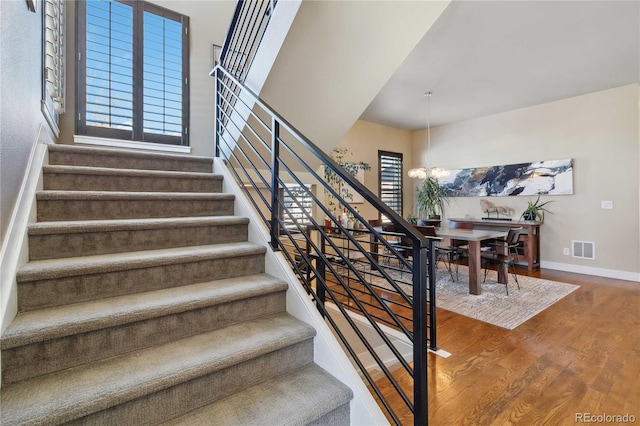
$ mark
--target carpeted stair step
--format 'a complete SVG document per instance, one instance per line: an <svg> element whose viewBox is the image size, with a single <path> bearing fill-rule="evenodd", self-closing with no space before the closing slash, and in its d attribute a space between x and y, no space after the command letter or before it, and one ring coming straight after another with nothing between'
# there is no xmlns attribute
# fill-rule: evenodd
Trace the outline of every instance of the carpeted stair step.
<svg viewBox="0 0 640 426"><path fill-rule="evenodd" d="M188 247L77 257L62 259L33 260L20 268L16 276L18 284L18 311L25 311L148 291L264 272L264 259L265 247L246 242Z"/></svg>
<svg viewBox="0 0 640 426"><path fill-rule="evenodd" d="M37 218L39 222L50 221L127 219L144 218L173 217L208 216L232 215L234 211L234 196L230 194L212 193L165 193L143 192L77 191L43 191L36 194L37 206Z"/></svg>
<svg viewBox="0 0 640 426"><path fill-rule="evenodd" d="M220 329L73 368L3 386L1 396L3 425L32 424L57 424L65 422L88 425L133 425L156 424L176 417L264 381L299 368L312 362L314 329L285 313L244 322Z"/></svg>
<svg viewBox="0 0 640 426"><path fill-rule="evenodd" d="M222 176L210 173L149 170L141 170L72 166L43 166L43 185L45 190L98 191L168 192L222 192Z"/></svg>
<svg viewBox="0 0 640 426"><path fill-rule="evenodd" d="M147 250L246 241L248 230L248 219L234 216L206 216L203 217L167 218L115 220L71 221L42 222L31 225L28 231L29 239L29 255L31 260L62 258L100 254L117 253L129 251Z"/></svg>
<svg viewBox="0 0 640 426"><path fill-rule="evenodd" d="M285 311L285 293L287 285L280 280L265 274L259 274L123 296L20 313L5 331L0 342L2 353L2 379L4 384L53 372L197 334L222 328L235 323Z"/></svg>
<svg viewBox="0 0 640 426"><path fill-rule="evenodd" d="M200 157L188 155L178 155L131 150L89 147L87 146L55 144L48 147L50 165L63 165L97 167L134 169L139 170L157 170L199 172L211 173L213 169L213 159L209 157Z"/></svg>
<svg viewBox="0 0 640 426"><path fill-rule="evenodd" d="M354 397L351 390L315 364L311 364L288 374L260 383L232 396L215 402L169 422L163 423L163 426L265 425L350 425L349 401Z"/></svg>

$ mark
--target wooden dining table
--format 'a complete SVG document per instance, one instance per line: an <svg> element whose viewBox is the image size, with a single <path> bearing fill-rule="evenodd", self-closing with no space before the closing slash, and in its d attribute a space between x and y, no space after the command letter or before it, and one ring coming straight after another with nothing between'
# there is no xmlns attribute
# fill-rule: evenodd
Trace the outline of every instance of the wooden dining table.
<svg viewBox="0 0 640 426"><path fill-rule="evenodd" d="M437 236L454 240L464 241L468 242L468 258L469 280L469 294L478 295L482 294L481 283L481 242L498 238L503 238L507 236L507 232L501 231L440 228L436 228ZM498 268L498 282L505 284L508 279L508 273L506 265L500 265ZM506 245L504 248L498 244L497 248L498 252L506 249Z"/></svg>

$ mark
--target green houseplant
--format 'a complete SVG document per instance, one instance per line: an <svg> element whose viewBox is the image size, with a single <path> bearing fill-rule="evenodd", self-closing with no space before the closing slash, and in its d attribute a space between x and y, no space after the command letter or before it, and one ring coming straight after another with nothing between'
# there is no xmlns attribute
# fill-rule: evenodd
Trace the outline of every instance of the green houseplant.
<svg viewBox="0 0 640 426"><path fill-rule="evenodd" d="M438 219L444 214L445 208L445 204L449 204L449 193L447 189L439 183L438 178L433 176L427 176L421 185L417 189L416 210L417 214L420 219Z"/></svg>
<svg viewBox="0 0 640 426"><path fill-rule="evenodd" d="M528 206L522 214L521 219L532 221L538 220L542 223L544 220L544 213L546 212L552 214L552 212L543 207L552 202L552 200L540 203L540 196L539 194L535 202L532 202L530 199L528 202Z"/></svg>
<svg viewBox="0 0 640 426"><path fill-rule="evenodd" d="M334 161L342 167L350 174L355 177L359 170L367 171L371 170L370 164L363 162L352 162L346 161L345 157L354 155L348 149L344 148L335 148L330 155ZM332 170L328 166L324 166L324 179L335 192L346 202L353 200L353 195L350 190L350 188L338 174ZM326 189L324 189L329 209L336 218L343 209L343 204Z"/></svg>

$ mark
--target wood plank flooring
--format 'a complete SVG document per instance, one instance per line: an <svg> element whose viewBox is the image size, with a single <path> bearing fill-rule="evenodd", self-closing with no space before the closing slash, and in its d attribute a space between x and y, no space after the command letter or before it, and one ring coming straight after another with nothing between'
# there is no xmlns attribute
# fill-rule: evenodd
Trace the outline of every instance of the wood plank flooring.
<svg viewBox="0 0 640 426"><path fill-rule="evenodd" d="M429 425L575 425L578 412L594 415L633 415L640 424L640 283L548 270L534 272L531 276L576 284L582 287L513 330L507 330L438 308L438 346L452 354L448 359L429 353ZM381 381L380 387L400 416L403 424L413 425L413 418L402 402L394 398L390 386ZM394 376L402 386L409 390L413 382L399 370ZM519 269L519 274L526 274L526 270Z"/></svg>

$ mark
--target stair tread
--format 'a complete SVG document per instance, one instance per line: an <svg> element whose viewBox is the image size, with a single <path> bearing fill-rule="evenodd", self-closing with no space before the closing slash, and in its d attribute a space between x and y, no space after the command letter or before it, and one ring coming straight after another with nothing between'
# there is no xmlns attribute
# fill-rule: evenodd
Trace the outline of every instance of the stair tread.
<svg viewBox="0 0 640 426"><path fill-rule="evenodd" d="M204 216L200 217L153 218L133 219L88 220L62 221L40 222L29 225L29 235L39 235L55 233L60 234L68 233L87 232L131 230L159 229L169 227L189 227L210 225L214 226L229 225L244 225L249 223L249 219L245 217L235 216Z"/></svg>
<svg viewBox="0 0 640 426"><path fill-rule="evenodd" d="M241 323L211 332L136 351L115 357L4 386L1 396L3 419L8 424L39 423L45 420L51 424L65 422L193 379L250 359L263 353L267 353L312 338L316 331L308 325L284 313Z"/></svg>
<svg viewBox="0 0 640 426"><path fill-rule="evenodd" d="M248 388L243 391L193 411L171 421L162 424L165 426L197 426L230 424L253 425L295 425L306 424L347 403L353 398L353 393L349 388L315 364L310 364L295 371Z"/></svg>
<svg viewBox="0 0 640 426"><path fill-rule="evenodd" d="M104 254L76 257L38 260L30 261L19 269L16 275L17 282L58 278L63 277L136 269L187 262L193 262L208 259L247 255L262 254L266 253L266 247L248 242L235 242L231 243L140 251Z"/></svg>
<svg viewBox="0 0 640 426"><path fill-rule="evenodd" d="M114 297L105 299L19 313L5 331L0 342L2 350L24 345L63 337L167 315L285 290L288 286L281 280L266 274L256 274L195 284L178 287Z"/></svg>
<svg viewBox="0 0 640 426"><path fill-rule="evenodd" d="M101 167L63 165L62 165L48 165L43 167L43 173L73 174L94 175L119 176L129 176L150 177L155 178L164 176L174 178L205 179L218 180L223 180L223 175L204 172L169 171L159 170L135 169L125 169Z"/></svg>
<svg viewBox="0 0 640 426"><path fill-rule="evenodd" d="M166 153L164 152L160 153L130 149L106 148L101 148L89 146L85 146L64 144L54 144L48 146L49 152L57 152L76 153L90 155L124 156L128 158L164 159L169 158L184 161L188 161L210 163L214 163L211 157Z"/></svg>
<svg viewBox="0 0 640 426"><path fill-rule="evenodd" d="M111 200L138 200L142 199L153 200L182 200L191 199L232 200L236 198L233 194L219 193L176 192L136 192L114 191L69 191L45 190L36 193L36 200Z"/></svg>

